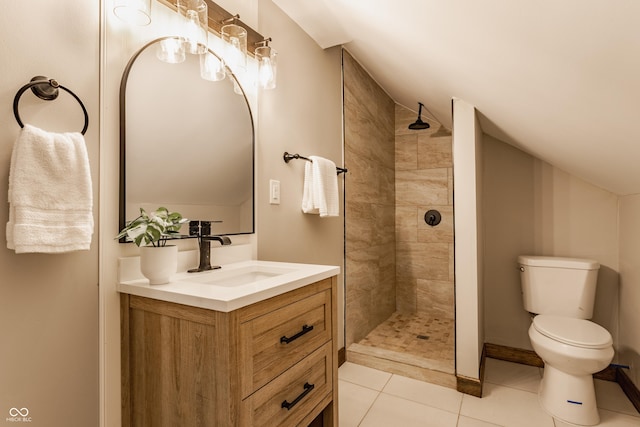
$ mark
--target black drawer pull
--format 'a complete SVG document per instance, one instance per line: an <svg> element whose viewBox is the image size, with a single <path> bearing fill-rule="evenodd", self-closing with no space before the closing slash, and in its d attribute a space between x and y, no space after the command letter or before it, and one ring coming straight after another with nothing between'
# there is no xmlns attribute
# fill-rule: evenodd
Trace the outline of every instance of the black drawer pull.
<svg viewBox="0 0 640 427"><path fill-rule="evenodd" d="M304 324L301 331L291 337L282 336L280 339L280 343L288 344L289 343L293 341L307 333L311 331L314 327L312 324L311 326Z"/></svg>
<svg viewBox="0 0 640 427"><path fill-rule="evenodd" d="M286 408L287 410L291 410L291 407L292 408L309 393L315 388L314 384L309 384L307 381L304 385L304 391L297 397L291 402L284 400L281 405L281 408Z"/></svg>

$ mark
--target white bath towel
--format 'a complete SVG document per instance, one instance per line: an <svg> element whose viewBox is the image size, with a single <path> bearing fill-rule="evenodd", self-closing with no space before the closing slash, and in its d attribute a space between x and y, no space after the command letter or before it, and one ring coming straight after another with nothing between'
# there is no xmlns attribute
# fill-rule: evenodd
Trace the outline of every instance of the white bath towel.
<svg viewBox="0 0 640 427"><path fill-rule="evenodd" d="M84 137L79 133L51 133L30 125L25 125L14 145L10 166L8 200L9 204L9 220L6 227L7 247L18 253L40 252L45 253L58 253L89 249L94 226L92 211L92 188L89 162Z"/></svg>
<svg viewBox="0 0 640 427"><path fill-rule="evenodd" d="M309 214L318 214L322 217L338 216L339 212L339 202L337 173L335 164L333 161L317 156L310 156L311 162L306 162L305 169L304 188L302 204L302 212Z"/></svg>

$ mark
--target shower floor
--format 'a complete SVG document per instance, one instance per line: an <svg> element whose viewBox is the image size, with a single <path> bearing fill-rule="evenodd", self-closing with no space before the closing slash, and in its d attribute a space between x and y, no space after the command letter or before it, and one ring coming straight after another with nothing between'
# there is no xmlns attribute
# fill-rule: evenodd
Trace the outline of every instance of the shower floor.
<svg viewBox="0 0 640 427"><path fill-rule="evenodd" d="M455 323L453 319L441 319L422 313L408 313L396 312L373 330L362 340L349 346L347 350L347 360L386 371L397 373L451 387L455 387Z"/></svg>

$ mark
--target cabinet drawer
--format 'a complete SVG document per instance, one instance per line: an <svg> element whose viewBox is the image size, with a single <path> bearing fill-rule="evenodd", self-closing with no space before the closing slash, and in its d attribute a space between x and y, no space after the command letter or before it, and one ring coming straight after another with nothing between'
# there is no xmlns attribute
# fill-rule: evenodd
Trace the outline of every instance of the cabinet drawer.
<svg viewBox="0 0 640 427"><path fill-rule="evenodd" d="M331 321L331 289L326 289L299 300L291 303L271 312L252 319L240 325L240 354L242 394L243 398L260 388L331 339L332 326Z"/></svg>
<svg viewBox="0 0 640 427"><path fill-rule="evenodd" d="M322 408L315 407L332 392L332 344L328 342L271 382L243 401L243 425L258 426L294 426L301 422L305 417L315 416L314 407L319 412Z"/></svg>

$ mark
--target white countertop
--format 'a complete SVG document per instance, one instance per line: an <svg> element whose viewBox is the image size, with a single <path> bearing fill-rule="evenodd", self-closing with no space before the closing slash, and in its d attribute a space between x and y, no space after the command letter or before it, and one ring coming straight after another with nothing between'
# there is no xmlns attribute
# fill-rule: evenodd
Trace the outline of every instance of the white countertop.
<svg viewBox="0 0 640 427"><path fill-rule="evenodd" d="M173 276L170 283L163 285L150 285L147 279L121 281L117 287L118 292L224 312L229 312L339 274L341 268L337 266L261 261L253 260L224 265L221 269L197 273L180 272Z"/></svg>

